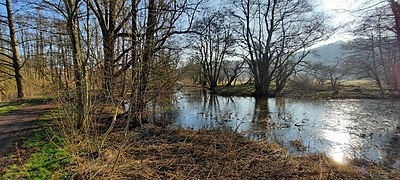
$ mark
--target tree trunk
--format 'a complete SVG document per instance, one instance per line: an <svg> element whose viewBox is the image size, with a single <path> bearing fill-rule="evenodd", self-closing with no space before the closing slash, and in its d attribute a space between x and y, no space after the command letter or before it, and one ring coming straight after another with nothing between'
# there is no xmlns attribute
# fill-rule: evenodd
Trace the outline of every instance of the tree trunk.
<svg viewBox="0 0 400 180"><path fill-rule="evenodd" d="M74 71L75 79L75 84L77 100L77 109L77 117L76 128L81 131L87 127L87 120L85 116L85 107L87 107L85 102L85 95L86 89L84 86L84 81L85 77L83 77L85 69L83 62L83 59L80 39L78 21L78 13L76 8L77 4L71 0L66 3L67 17L67 27L69 35L71 42L71 46L73 58Z"/></svg>
<svg viewBox="0 0 400 180"><path fill-rule="evenodd" d="M400 47L400 6L397 1L396 3L394 0L390 0L390 2L391 8L395 18L395 30L397 41L397 45L399 49Z"/></svg>
<svg viewBox="0 0 400 180"><path fill-rule="evenodd" d="M257 77L256 75L254 79L255 83L255 91L253 95L256 97L273 97L274 95L269 91L270 85L270 77L265 77L267 73L265 72L259 72Z"/></svg>
<svg viewBox="0 0 400 180"><path fill-rule="evenodd" d="M237 79L235 78L237 77L233 76L229 78L227 83L226 86L227 87L231 87L233 82Z"/></svg>
<svg viewBox="0 0 400 180"><path fill-rule="evenodd" d="M216 89L217 85L217 79L211 79L209 83L209 88L212 92L213 91ZM212 78L211 76L210 78Z"/></svg>
<svg viewBox="0 0 400 180"><path fill-rule="evenodd" d="M263 97L270 96L268 89L263 86L264 85L258 84L260 85L256 85L255 88L256 88L254 94L252 94L256 97Z"/></svg>
<svg viewBox="0 0 400 180"><path fill-rule="evenodd" d="M22 80L22 76L20 72L21 67L20 64L20 59L19 55L17 42L15 32L14 24L14 20L12 14L12 10L10 2L10 0L6 0L7 17L10 35L10 41L11 49L13 54L12 59L14 72L14 76L16 81L17 89L17 96L18 98L22 98L24 97Z"/></svg>
<svg viewBox="0 0 400 180"><path fill-rule="evenodd" d="M112 78L114 71L114 56L115 40L114 35L111 33L106 32L103 30L103 38L104 58L104 90L108 90L111 94L113 91L113 82Z"/></svg>
<svg viewBox="0 0 400 180"><path fill-rule="evenodd" d="M156 0L150 0L148 6L148 16L146 26L147 24L145 35L145 40L143 58L139 65L138 79L139 81L137 91L135 94L136 96L136 103L134 108L135 114L135 119L137 123L141 125L147 122L147 117L146 112L147 106L146 95L148 79L148 75L150 71L150 67L153 56L153 51L155 44L155 38L157 19L156 4Z"/></svg>
<svg viewBox="0 0 400 180"><path fill-rule="evenodd" d="M84 116L83 89L83 85L82 80L83 80L81 72L83 71L82 64L82 55L79 42L79 37L76 25L74 23L70 23L72 24L69 24L69 30L71 41L73 52L74 72L75 78L75 82L77 98L77 110L78 114L77 129L82 129L84 125Z"/></svg>

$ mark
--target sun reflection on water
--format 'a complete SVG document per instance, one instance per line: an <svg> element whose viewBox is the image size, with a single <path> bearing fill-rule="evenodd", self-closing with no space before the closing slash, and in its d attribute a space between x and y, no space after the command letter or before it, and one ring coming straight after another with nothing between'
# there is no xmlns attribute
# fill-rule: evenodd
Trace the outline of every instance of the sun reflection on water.
<svg viewBox="0 0 400 180"><path fill-rule="evenodd" d="M352 150L351 142L352 138L350 134L347 130L347 127L352 126L351 115L353 110L358 108L354 106L351 107L342 105L342 106L338 108L333 112L330 113L331 116L327 117L326 121L331 126L335 128L327 130L329 129L323 131L323 135L327 140L331 142L327 153L332 159L341 164L345 164L347 159L352 158L346 153Z"/></svg>
<svg viewBox="0 0 400 180"><path fill-rule="evenodd" d="M324 133L325 138L330 141L332 143L328 151L328 154L332 159L341 164L346 163L346 159L349 158L349 157L346 152L350 148L350 135L347 133L338 131L338 132L333 131L329 130L325 130Z"/></svg>
<svg viewBox="0 0 400 180"><path fill-rule="evenodd" d="M388 162L399 168L399 159L398 150L400 145L397 133L400 133L393 124L398 122L400 115L400 102L393 103L386 100L354 100L350 99L325 101L288 99L264 99L258 100L253 98L213 96L200 93L182 93L178 97L176 114L174 125L195 129L227 127L238 132L246 133L250 136L254 135L261 139L277 142L283 145L295 154L310 153L323 153L338 163L345 164L352 158L363 158L378 162ZM297 139L302 141L307 148L307 152L298 152L288 141Z"/></svg>
<svg viewBox="0 0 400 180"><path fill-rule="evenodd" d="M348 159L348 157L344 151L340 149L332 149L332 152L331 150L330 155L334 161L338 162L336 163L344 164L346 163L346 159Z"/></svg>

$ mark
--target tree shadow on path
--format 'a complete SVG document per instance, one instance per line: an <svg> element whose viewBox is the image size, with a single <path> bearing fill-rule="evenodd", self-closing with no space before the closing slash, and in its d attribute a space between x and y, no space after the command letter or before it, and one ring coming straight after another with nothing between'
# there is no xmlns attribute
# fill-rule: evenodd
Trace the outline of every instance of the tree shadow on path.
<svg viewBox="0 0 400 180"><path fill-rule="evenodd" d="M46 112L50 110L50 106L46 103L41 103L43 104L32 105L18 108L7 113L0 115L0 156L5 156L9 153L12 152L18 142L29 134L32 130L36 129L37 120Z"/></svg>

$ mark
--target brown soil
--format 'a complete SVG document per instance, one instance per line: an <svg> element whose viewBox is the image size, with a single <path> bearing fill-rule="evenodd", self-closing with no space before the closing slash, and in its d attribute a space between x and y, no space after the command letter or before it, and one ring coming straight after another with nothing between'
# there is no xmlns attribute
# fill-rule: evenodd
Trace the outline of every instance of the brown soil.
<svg viewBox="0 0 400 180"><path fill-rule="evenodd" d="M15 148L17 143L25 137L36 128L35 125L35 121L41 117L44 113L50 109L50 106L47 104L36 104L38 105L25 106L1 115L0 116L0 157L4 156L12 152Z"/></svg>

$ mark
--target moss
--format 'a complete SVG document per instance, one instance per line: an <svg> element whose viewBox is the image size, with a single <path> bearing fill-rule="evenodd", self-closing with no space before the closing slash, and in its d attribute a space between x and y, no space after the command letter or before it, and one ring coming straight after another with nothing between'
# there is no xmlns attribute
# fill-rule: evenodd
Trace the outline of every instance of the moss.
<svg viewBox="0 0 400 180"><path fill-rule="evenodd" d="M3 114L4 114L17 108L23 106L30 104L25 101L16 101L18 102L13 102L6 105L2 107L0 107L0 115Z"/></svg>

